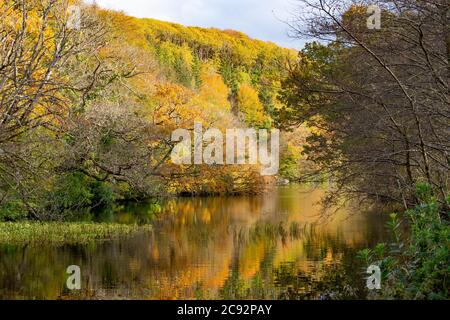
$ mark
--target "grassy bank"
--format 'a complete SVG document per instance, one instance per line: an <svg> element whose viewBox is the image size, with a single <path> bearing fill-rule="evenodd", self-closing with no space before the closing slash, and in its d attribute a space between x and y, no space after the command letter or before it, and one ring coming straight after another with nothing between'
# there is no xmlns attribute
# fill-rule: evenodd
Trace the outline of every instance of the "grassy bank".
<svg viewBox="0 0 450 320"><path fill-rule="evenodd" d="M83 244L95 241L103 241L116 239L122 237L131 235L138 232L151 231L151 225L139 226L133 225L97 223L73 222L0 222L0 244L54 244L58 245L69 244Z"/></svg>

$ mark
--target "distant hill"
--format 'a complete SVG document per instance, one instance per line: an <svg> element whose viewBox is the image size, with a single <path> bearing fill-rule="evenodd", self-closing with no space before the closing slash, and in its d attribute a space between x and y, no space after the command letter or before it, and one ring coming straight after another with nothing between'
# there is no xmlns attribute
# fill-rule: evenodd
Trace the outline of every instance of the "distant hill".
<svg viewBox="0 0 450 320"><path fill-rule="evenodd" d="M187 27L179 24L150 19L141 19L130 17L118 12L110 11L104 12L113 19L115 25L121 29L121 33L126 35L129 42L152 51L159 63L163 73L168 79L192 89L198 89L201 84L201 70L208 68L213 70L222 76L224 82L229 89L229 100L234 111L238 111L239 93L241 89L249 93L249 88L255 90L259 101L262 105L267 116L271 115L277 103L276 98L279 89L280 81L284 74L286 61L295 58L298 54L296 50L282 48L273 43L254 39L241 32L233 30L221 30L213 28Z"/></svg>

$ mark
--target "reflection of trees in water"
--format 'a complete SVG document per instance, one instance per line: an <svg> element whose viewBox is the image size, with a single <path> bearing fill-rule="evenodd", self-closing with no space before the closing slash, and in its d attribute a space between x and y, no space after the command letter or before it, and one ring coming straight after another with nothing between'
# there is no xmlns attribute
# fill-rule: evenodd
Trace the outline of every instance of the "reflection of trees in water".
<svg viewBox="0 0 450 320"><path fill-rule="evenodd" d="M301 230L287 234L285 227L279 225L267 225L251 228L247 236L240 235L239 239L245 239L246 246L255 241L260 241L266 236L265 240L269 245L255 275L247 280L242 277L242 273L239 269L239 253L231 266L231 272L220 292L220 297L226 299L342 299L363 298L365 294L363 276L360 262L356 258L357 249L348 247L343 238L318 231L312 227L293 225ZM283 242L290 241L301 241L306 253L302 261L290 261L275 265L276 247L277 241Z"/></svg>
<svg viewBox="0 0 450 320"><path fill-rule="evenodd" d="M365 282L359 274L360 270L353 268L349 268L350 265L343 263L336 263L328 265L321 265L313 272L304 272L298 269L293 263L282 264L279 268L274 270L275 276L275 282L280 289L280 293L277 299L294 299L298 300L321 299L347 299L364 298L365 294L362 284Z"/></svg>
<svg viewBox="0 0 450 320"><path fill-rule="evenodd" d="M252 298L256 299L279 298L319 298L321 294L336 297L335 292L344 292L343 296L351 297L345 285L364 284L361 271L352 259L354 251L362 247L368 247L368 241L374 236L373 227L381 222L376 220L368 224L368 220L346 221L334 225L313 227L304 217L306 213L313 213L312 200L305 200L292 194L260 197L239 197L187 198L170 200L157 215L152 234L140 235L124 240L81 246L49 247L9 248L0 247L0 298L13 295L37 298L57 298L62 294L71 297L72 293L64 290L67 266L73 264L80 265L83 279L82 286L87 289L79 294L83 297L113 297L177 299L184 298ZM132 205L122 209L114 218L127 223L136 218L138 222L153 217L154 207Z"/></svg>
<svg viewBox="0 0 450 320"><path fill-rule="evenodd" d="M311 229L311 232L303 238L303 247L305 248L306 258L309 262L308 267L305 271L292 263L283 263L274 270L275 276L275 283L281 290L278 298L283 299L342 299L363 298L365 295L365 281L363 277L363 271L361 262L357 259L356 254L361 245L359 247L349 247L342 233L331 234L323 232L319 230Z"/></svg>
<svg viewBox="0 0 450 320"><path fill-rule="evenodd" d="M126 241L116 241L101 243L92 243L88 245L52 246L30 246L26 247L18 246L0 246L0 298L16 298L55 299L65 296L75 294L86 298L94 296L114 296L130 292L130 296L136 297L139 289L143 286L149 274L144 267L150 256L142 246L144 240L148 244L148 235L141 235ZM77 265L81 266L82 284L82 292L69 292L65 285L67 277L66 270L69 265ZM142 297L142 290L138 294Z"/></svg>

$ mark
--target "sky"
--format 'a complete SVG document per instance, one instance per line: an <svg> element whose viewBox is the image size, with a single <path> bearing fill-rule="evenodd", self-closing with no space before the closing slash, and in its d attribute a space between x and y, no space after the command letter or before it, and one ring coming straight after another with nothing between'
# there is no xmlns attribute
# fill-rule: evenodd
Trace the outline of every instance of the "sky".
<svg viewBox="0 0 450 320"><path fill-rule="evenodd" d="M294 40L288 37L288 27L283 21L289 20L295 7L295 0L95 0L100 7L118 10L122 10L130 16L151 18L178 23L189 26L212 27L223 29L234 29L245 33L253 38L270 41L284 47L298 49L303 48L304 40ZM88 2L93 3L94 0L85 0Z"/></svg>

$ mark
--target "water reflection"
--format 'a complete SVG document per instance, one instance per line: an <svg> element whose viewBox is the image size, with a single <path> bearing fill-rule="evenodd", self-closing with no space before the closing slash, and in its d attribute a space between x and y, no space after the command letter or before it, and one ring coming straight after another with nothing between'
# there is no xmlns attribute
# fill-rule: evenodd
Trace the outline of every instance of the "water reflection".
<svg viewBox="0 0 450 320"><path fill-rule="evenodd" d="M36 247L0 246L0 298L37 298L41 299L76 298L198 299L206 298L299 299L342 298L361 298L365 295L363 273L354 253L383 239L383 220L377 215L354 215L348 218L348 212L341 210L333 221L324 224L312 225L319 212L318 202L323 194L324 190L295 186L280 188L262 196L231 197L180 198L167 201L160 210L153 204L134 204L120 207L116 213L101 218L106 220L127 223L154 221L154 231L150 234L139 234L131 238L104 243L94 243L86 246ZM71 292L65 289L66 267L73 264L80 265L83 279L81 291Z"/></svg>

